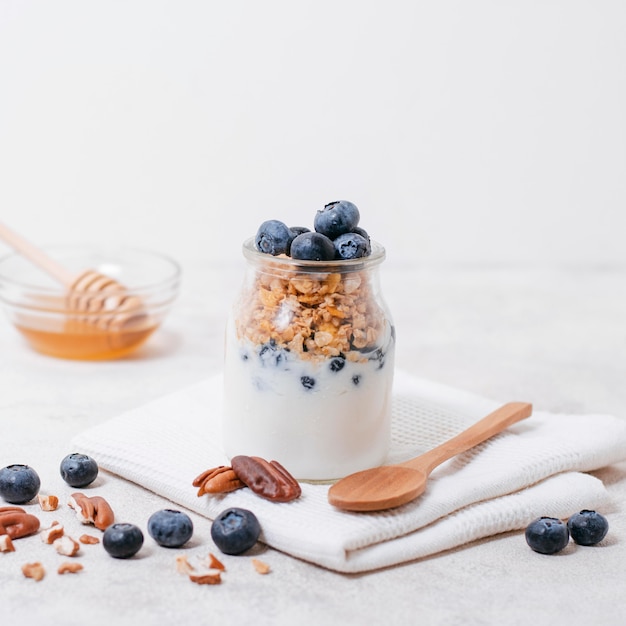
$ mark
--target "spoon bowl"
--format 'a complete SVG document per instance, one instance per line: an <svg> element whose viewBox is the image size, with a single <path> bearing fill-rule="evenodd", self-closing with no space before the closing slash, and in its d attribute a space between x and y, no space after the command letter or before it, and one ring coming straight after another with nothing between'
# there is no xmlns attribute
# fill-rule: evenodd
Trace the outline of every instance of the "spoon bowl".
<svg viewBox="0 0 626 626"><path fill-rule="evenodd" d="M524 402L511 402L502 406L456 436L426 453L403 463L378 467L365 470L347 476L330 487L328 494L329 503L338 508L351 511L377 511L397 507L412 501L425 491L429 474L442 462L483 442L513 424L532 415L532 405Z"/></svg>

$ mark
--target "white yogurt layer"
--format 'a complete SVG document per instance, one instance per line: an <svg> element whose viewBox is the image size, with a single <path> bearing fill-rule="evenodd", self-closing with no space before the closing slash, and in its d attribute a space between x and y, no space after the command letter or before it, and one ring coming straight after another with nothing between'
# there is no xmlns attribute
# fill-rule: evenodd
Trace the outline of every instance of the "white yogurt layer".
<svg viewBox="0 0 626 626"><path fill-rule="evenodd" d="M246 339L239 341L231 322L227 329L226 343L223 435L226 454L230 457L240 454L258 456L281 463L295 478L302 480L332 480L354 472L384 463L389 443L391 395L395 341L391 327L385 335L384 346L364 356L364 362L355 362L340 357L312 360L271 344L257 345Z"/></svg>

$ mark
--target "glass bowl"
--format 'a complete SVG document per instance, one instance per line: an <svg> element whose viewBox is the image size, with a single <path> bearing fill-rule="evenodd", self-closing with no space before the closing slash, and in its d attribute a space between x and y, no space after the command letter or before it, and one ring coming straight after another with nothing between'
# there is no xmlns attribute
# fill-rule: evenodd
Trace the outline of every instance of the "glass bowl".
<svg viewBox="0 0 626 626"><path fill-rule="evenodd" d="M177 262L160 253L130 248L102 248L82 246L54 246L42 249L46 254L77 277L89 269L116 281L101 292L94 283L84 291L69 290L21 255L13 253L0 258L0 301L10 321L37 352L61 358L87 360L113 359L128 355L144 344L164 320L178 293L181 271Z"/></svg>

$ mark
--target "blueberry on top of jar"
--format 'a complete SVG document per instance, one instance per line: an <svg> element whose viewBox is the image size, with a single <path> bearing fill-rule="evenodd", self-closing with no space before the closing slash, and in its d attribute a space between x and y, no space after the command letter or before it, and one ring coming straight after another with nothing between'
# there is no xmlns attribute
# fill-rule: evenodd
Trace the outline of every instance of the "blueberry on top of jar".
<svg viewBox="0 0 626 626"><path fill-rule="evenodd" d="M326 236L318 232L306 232L299 235L292 240L290 250L292 258L300 260L329 261L335 259L335 248L333 242Z"/></svg>
<svg viewBox="0 0 626 626"><path fill-rule="evenodd" d="M331 202L316 213L314 220L314 227L316 231L325 235L331 239L335 239L340 235L350 232L357 226L360 218L359 209L352 203L345 200Z"/></svg>
<svg viewBox="0 0 626 626"><path fill-rule="evenodd" d="M295 235L288 226L281 221L273 219L263 222L256 233L255 240L256 248L261 252L275 256L282 254L289 254L290 247Z"/></svg>
<svg viewBox="0 0 626 626"><path fill-rule="evenodd" d="M335 257L338 259L347 260L361 258L370 255L371 251L371 246L369 241L364 237L357 233L349 232L351 233L345 233L336 238L333 242L335 250Z"/></svg>

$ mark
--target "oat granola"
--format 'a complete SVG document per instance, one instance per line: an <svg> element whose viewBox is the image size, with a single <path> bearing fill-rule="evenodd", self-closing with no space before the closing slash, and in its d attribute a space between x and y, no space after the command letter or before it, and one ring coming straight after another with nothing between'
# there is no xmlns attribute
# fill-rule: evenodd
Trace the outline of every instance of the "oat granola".
<svg viewBox="0 0 626 626"><path fill-rule="evenodd" d="M262 345L271 342L279 348L285 348L304 359L315 360L342 355L350 361L365 361L363 354L368 348L375 349L380 337L384 334L385 317L377 303L368 280L364 275L358 272L343 275L339 273L324 273L304 274L296 272L270 274L258 271L253 284L245 295L247 304L237 322L237 333L239 338L244 337L255 344Z"/></svg>

